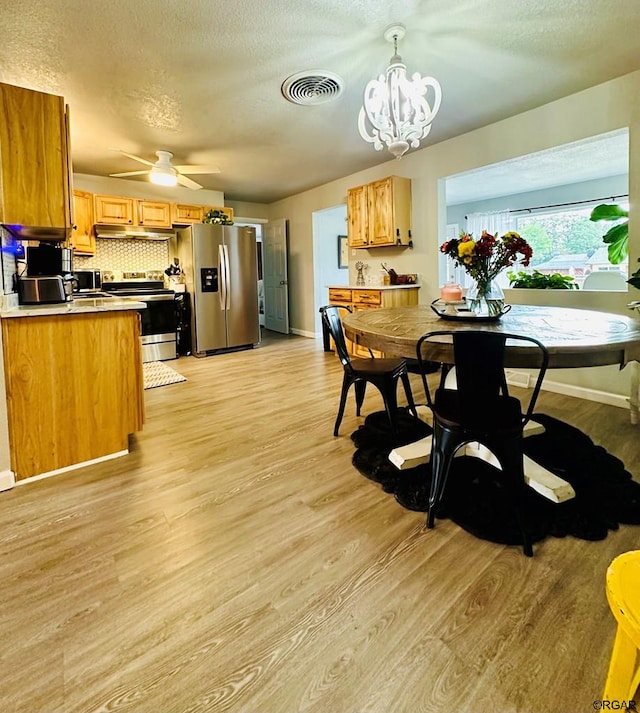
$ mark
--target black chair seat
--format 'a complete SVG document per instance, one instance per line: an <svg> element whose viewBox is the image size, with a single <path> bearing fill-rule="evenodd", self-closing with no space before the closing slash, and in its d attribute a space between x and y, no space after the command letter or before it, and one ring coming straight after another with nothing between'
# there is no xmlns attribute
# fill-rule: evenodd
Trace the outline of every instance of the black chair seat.
<svg viewBox="0 0 640 713"><path fill-rule="evenodd" d="M352 368L355 373L374 375L389 375L396 378L406 371L406 365L403 359L397 358L376 358L372 359L352 358L351 363Z"/></svg>
<svg viewBox="0 0 640 713"><path fill-rule="evenodd" d="M391 429L393 440L397 442L396 424L397 406L397 386L398 380L402 381L409 408L417 419L417 413L411 390L406 361L400 358L352 358L347 349L338 306L329 305L320 308L323 323L333 340L339 357L344 369L343 383L338 413L334 427L334 436L339 436L339 428L344 412L348 390L354 384L356 400L356 415L360 415L367 383L371 383L381 393Z"/></svg>

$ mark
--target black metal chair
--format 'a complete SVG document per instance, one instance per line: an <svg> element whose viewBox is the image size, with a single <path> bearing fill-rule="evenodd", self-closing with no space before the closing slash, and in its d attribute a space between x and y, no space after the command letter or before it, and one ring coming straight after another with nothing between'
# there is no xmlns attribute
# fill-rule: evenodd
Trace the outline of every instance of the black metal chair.
<svg viewBox="0 0 640 713"><path fill-rule="evenodd" d="M370 383L380 391L389 421L394 442L396 442L397 383L399 379L402 381L407 401L411 411L417 419L417 413L412 394L406 363L403 358L351 358L347 348L340 316L340 310L349 308L329 305L320 308L323 322L332 338L339 358L344 368L344 374L339 409L334 428L334 436L339 436L339 429L344 412L348 390L355 384L356 412L359 417L364 399L367 383Z"/></svg>
<svg viewBox="0 0 640 713"><path fill-rule="evenodd" d="M532 557L533 551L525 522L522 501L526 486L523 463L523 428L531 418L548 364L548 351L538 340L524 336L476 330L431 332L422 336L417 344L417 358L420 365L431 359L453 362L455 370L456 388L447 388L443 379L432 398L426 375L421 374L428 404L433 414L433 432L431 456L431 480L427 528L433 528L437 510L442 500L453 458L460 448L469 443L478 442L488 448L498 461L505 475L504 482L513 503L514 513L522 534L524 554ZM507 342L510 349L517 348L527 355L527 362L539 372L525 412L519 399L509 395L504 368Z"/></svg>

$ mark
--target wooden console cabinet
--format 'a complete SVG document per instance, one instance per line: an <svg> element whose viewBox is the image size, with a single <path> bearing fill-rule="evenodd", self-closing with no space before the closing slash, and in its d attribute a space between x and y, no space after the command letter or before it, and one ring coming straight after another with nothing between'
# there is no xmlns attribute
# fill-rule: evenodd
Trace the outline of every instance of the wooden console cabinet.
<svg viewBox="0 0 640 713"><path fill-rule="evenodd" d="M369 287L329 287L329 304L347 307L353 312L365 309L377 309L383 307L409 306L418 304L418 286L404 287L390 287L381 288ZM368 349L346 339L348 351L355 357L370 357ZM381 357L383 353L374 351L374 356Z"/></svg>

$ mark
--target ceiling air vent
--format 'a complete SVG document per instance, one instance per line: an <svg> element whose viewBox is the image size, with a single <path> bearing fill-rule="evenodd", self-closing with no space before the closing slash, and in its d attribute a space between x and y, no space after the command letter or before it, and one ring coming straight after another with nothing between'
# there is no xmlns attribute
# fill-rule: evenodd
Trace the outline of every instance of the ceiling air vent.
<svg viewBox="0 0 640 713"><path fill-rule="evenodd" d="M323 70L311 70L290 75L283 83L281 89L283 96L290 102L301 105L312 105L324 103L338 97L342 92L344 84L343 80L334 73Z"/></svg>

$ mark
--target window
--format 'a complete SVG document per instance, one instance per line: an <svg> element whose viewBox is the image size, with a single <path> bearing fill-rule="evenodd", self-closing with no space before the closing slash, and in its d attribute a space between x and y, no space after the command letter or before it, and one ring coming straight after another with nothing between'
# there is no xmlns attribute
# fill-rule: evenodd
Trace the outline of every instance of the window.
<svg viewBox="0 0 640 713"><path fill-rule="evenodd" d="M597 223L588 220L595 203L586 207L560 208L532 214L516 215L515 229L529 242L533 249L533 256L528 271L536 270L546 274L558 273L573 276L581 289L586 277L593 272L607 271L621 273L626 280L628 269L628 261L613 266L608 260L607 247L602 241L602 237L613 224L601 222ZM628 204L620 202L619 205L628 210ZM516 272L525 268L515 266Z"/></svg>

